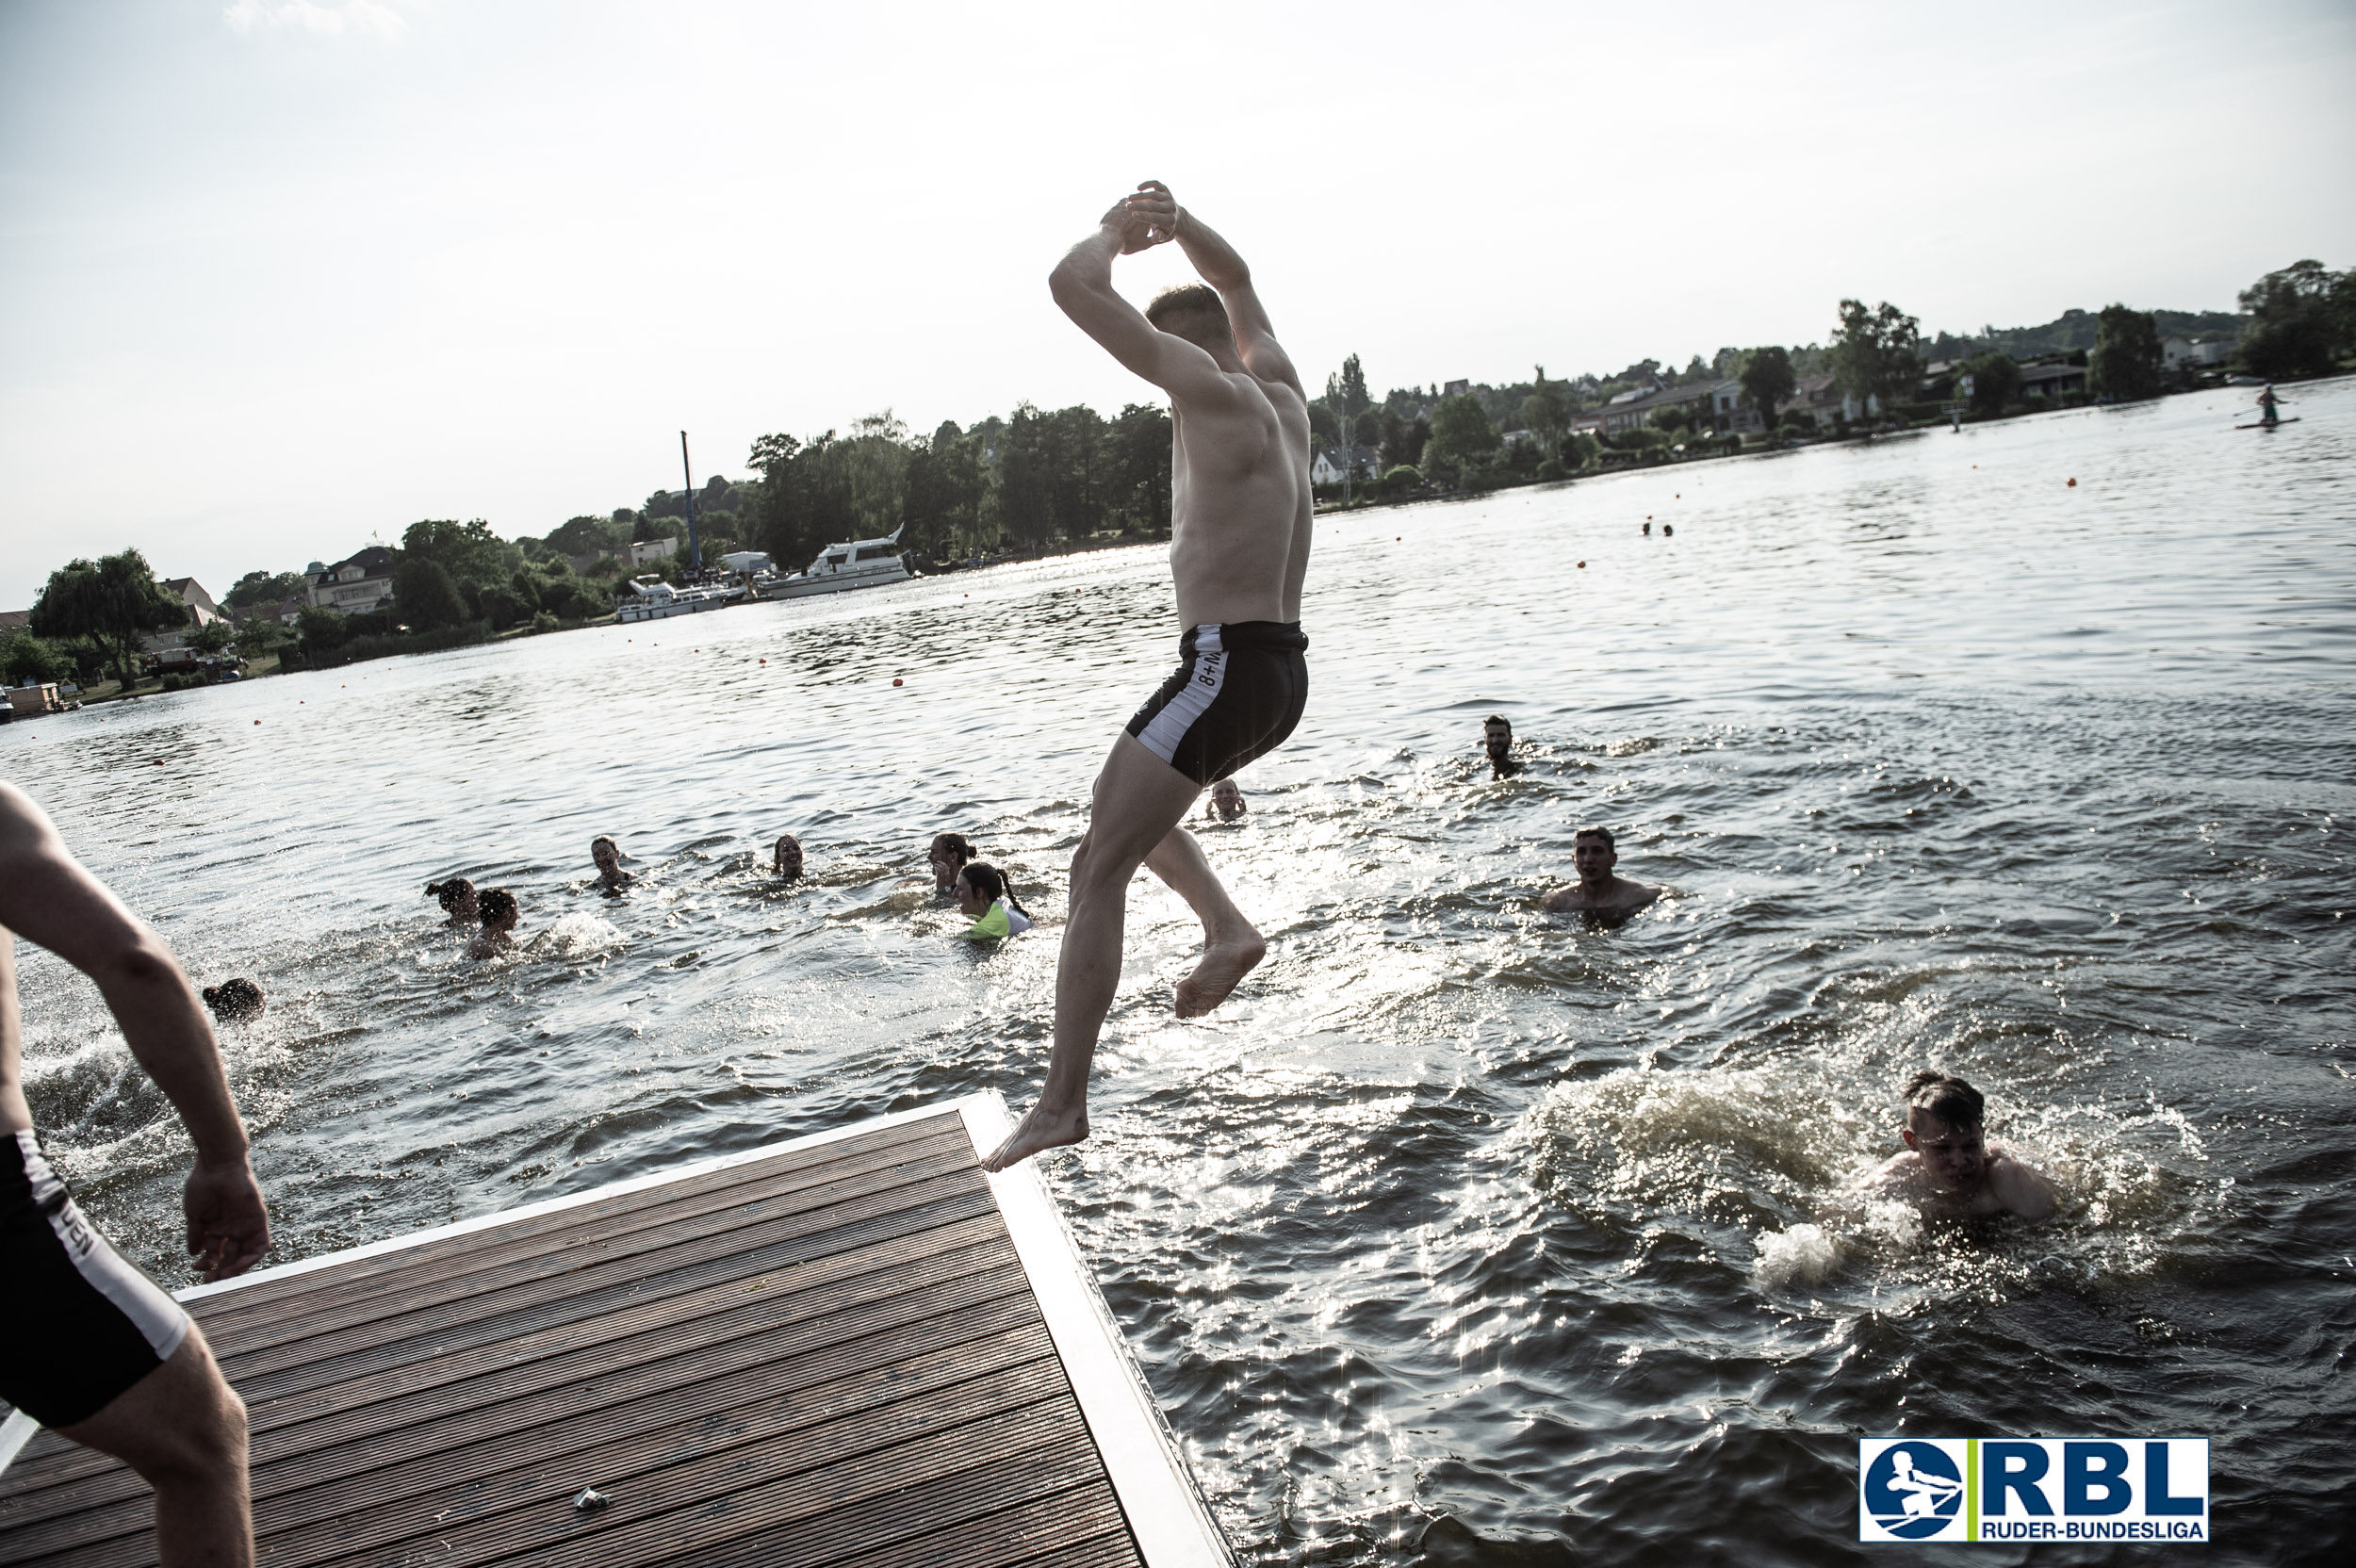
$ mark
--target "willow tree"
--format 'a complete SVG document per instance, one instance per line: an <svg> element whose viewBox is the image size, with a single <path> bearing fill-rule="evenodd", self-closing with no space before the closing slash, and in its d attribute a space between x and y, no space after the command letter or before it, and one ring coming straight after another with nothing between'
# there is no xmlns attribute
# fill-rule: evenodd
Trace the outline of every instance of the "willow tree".
<svg viewBox="0 0 2356 1568"><path fill-rule="evenodd" d="M30 612L29 629L44 639L90 638L114 662L120 680L127 687L136 680L136 662L145 636L188 625L189 614L186 603L158 581L139 550L128 549L95 561L74 560L54 573Z"/></svg>

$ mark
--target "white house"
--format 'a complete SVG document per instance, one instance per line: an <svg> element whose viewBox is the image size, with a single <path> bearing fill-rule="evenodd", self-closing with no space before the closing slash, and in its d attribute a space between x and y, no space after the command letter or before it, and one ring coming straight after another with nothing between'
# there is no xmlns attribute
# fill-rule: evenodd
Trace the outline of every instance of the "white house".
<svg viewBox="0 0 2356 1568"><path fill-rule="evenodd" d="M625 552L628 564L634 567L658 560L670 558L676 556L679 541L676 535L660 539L635 542L629 545Z"/></svg>
<svg viewBox="0 0 2356 1568"><path fill-rule="evenodd" d="M2171 370L2183 368L2199 368L2225 364L2231 360L2236 346L2232 338L2213 336L2196 340L2171 335L2162 341L2164 368Z"/></svg>
<svg viewBox="0 0 2356 1568"><path fill-rule="evenodd" d="M1314 484L1340 484L1347 475L1362 482L1376 476L1377 457L1372 449L1362 446L1318 448L1313 456L1312 478Z"/></svg>
<svg viewBox="0 0 2356 1568"><path fill-rule="evenodd" d="M393 598L392 577L396 552L383 546L371 546L330 566L314 561L305 570L308 604L348 614L370 612L390 604Z"/></svg>

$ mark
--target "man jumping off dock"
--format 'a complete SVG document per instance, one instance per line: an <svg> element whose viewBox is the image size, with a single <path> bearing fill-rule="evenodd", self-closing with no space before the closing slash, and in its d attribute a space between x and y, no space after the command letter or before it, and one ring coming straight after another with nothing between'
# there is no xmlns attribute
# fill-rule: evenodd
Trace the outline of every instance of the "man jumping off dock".
<svg viewBox="0 0 2356 1568"><path fill-rule="evenodd" d="M1118 736L1094 786L1090 824L1071 862L1069 912L1061 943L1053 1052L1041 1098L985 1166L999 1171L1043 1150L1085 1140L1089 1064L1121 976L1127 886L1142 863L1185 898L1205 926L1205 950L1195 971L1176 987L1176 1015L1195 1018L1218 1006L1266 954L1263 939L1228 897L1194 837L1180 825L1203 790L1282 743L1301 719L1308 681L1298 612L1311 541L1308 412L1304 393L1235 249L1176 203L1166 186L1149 180L1104 214L1097 231L1072 248L1050 277L1056 304L1124 366L1169 394L1173 420L1171 566L1181 636L1179 667ZM1204 282L1166 290L1142 314L1112 288L1113 260L1174 238Z"/></svg>

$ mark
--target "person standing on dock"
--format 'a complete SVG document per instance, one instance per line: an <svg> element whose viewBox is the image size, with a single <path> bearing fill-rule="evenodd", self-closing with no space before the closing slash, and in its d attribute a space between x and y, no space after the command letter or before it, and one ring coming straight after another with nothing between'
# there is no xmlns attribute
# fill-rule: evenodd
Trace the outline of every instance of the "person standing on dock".
<svg viewBox="0 0 2356 1568"><path fill-rule="evenodd" d="M74 859L41 808L18 789L0 783L0 1398L70 1440L121 1459L154 1487L157 1558L164 1566L252 1564L245 1407L221 1376L201 1332L172 1297L123 1259L85 1217L41 1154L22 1082L20 1021L11 933L48 948L96 983L134 1056L172 1102L195 1145L196 1162L183 1191L188 1246L208 1282L244 1272L269 1249L268 1215L248 1157L248 1143L203 1005L168 947Z"/></svg>
<svg viewBox="0 0 2356 1568"><path fill-rule="evenodd" d="M1117 737L1094 786L1089 825L1073 856L1057 977L1054 1046L1041 1098L984 1166L998 1171L1046 1149L1081 1142L1088 1134L1086 1100L1090 1061L1120 981L1128 885L1142 863L1187 901L1205 927L1202 960L1176 988L1175 1014L1191 1019L1215 1009L1265 955L1265 941L1228 897L1194 836L1179 825L1204 789L1282 743L1301 720L1307 698L1306 640L1298 624L1312 519L1307 402L1296 369L1275 338L1244 261L1225 240L1177 204L1166 185L1148 180L1104 213L1096 231L1069 251L1049 279L1055 303L1118 361L1170 396L1173 429L1170 562L1181 636L1179 667ZM1112 287L1114 260L1174 239L1203 282L1166 289L1141 313Z"/></svg>

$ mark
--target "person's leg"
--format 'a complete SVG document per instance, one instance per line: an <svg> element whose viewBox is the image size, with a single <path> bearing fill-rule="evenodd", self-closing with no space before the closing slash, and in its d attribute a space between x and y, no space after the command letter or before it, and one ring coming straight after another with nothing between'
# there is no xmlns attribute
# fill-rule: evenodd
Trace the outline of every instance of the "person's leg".
<svg viewBox="0 0 2356 1568"><path fill-rule="evenodd" d="M59 1429L60 1436L121 1459L150 1483L155 1493L158 1560L163 1568L249 1568L254 1560L248 1485L246 1408L221 1377L198 1330L191 1325L178 1348L161 1364L90 1417Z"/></svg>
<svg viewBox="0 0 2356 1568"><path fill-rule="evenodd" d="M1088 1136L1086 1096L1088 1073L1099 1033L1118 989L1123 946L1127 889L1137 870L1190 808L1202 788L1127 734L1120 735L1095 784L1089 825L1073 856L1070 875L1069 907L1059 956L1054 1047L1039 1102L983 1166L993 1172L1046 1149L1074 1143Z"/></svg>
<svg viewBox="0 0 2356 1568"><path fill-rule="evenodd" d="M1204 952L1194 972L1176 986L1175 1013L1180 1018L1199 1017L1217 1007L1241 979L1266 956L1265 940L1235 906L1209 864L1196 837L1183 826L1173 826L1146 858L1146 866L1186 901L1205 927Z"/></svg>

